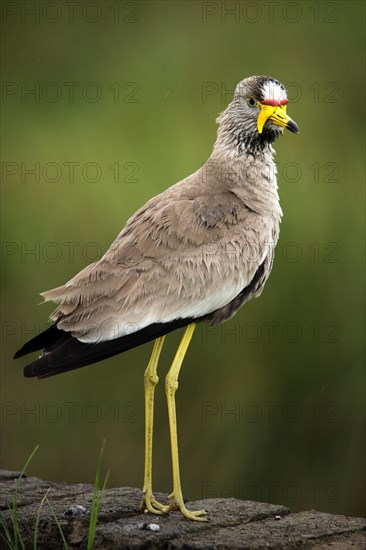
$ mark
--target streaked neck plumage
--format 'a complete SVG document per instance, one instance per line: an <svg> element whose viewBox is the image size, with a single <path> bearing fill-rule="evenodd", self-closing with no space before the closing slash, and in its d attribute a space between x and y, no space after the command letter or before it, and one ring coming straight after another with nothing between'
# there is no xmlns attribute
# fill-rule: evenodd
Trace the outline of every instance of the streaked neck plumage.
<svg viewBox="0 0 366 550"><path fill-rule="evenodd" d="M220 124L216 141L212 153L208 162L216 163L221 167L222 181L227 188L234 193L245 203L247 207L261 215L270 215L280 221L283 212L280 207L277 183L277 169L273 157L275 153L272 144L276 137L282 133L281 129L263 132L263 138L256 132L249 133L247 129L242 126L240 131L235 130L230 124L230 117L227 112L229 108L218 118ZM271 138L266 140L266 136Z"/></svg>

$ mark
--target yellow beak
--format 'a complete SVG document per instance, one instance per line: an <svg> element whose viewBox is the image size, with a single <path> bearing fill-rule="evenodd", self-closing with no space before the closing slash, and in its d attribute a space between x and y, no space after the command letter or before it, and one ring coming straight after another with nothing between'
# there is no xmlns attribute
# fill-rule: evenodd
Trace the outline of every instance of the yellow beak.
<svg viewBox="0 0 366 550"><path fill-rule="evenodd" d="M286 110L286 106L277 106L267 105L259 103L261 109L260 113L258 117L257 124L259 134L261 134L263 130L264 125L268 119L274 123L282 127L284 127L297 134L299 133L299 129L296 123L287 115Z"/></svg>

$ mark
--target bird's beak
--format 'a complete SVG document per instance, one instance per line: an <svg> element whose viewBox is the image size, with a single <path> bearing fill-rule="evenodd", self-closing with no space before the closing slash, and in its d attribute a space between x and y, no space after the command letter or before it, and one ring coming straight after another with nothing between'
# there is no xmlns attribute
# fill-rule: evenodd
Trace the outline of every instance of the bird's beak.
<svg viewBox="0 0 366 550"><path fill-rule="evenodd" d="M300 133L299 128L295 122L287 115L286 110L286 105L281 105L275 106L259 103L261 109L258 117L257 124L259 134L261 134L263 130L264 125L267 120L270 120L274 123L282 127L284 127L296 134Z"/></svg>

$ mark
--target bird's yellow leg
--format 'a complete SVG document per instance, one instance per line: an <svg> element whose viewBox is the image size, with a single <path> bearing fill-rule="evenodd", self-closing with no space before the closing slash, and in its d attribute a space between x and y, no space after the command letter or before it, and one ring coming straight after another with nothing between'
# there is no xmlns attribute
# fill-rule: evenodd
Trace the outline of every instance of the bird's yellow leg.
<svg viewBox="0 0 366 550"><path fill-rule="evenodd" d="M167 399L170 431L172 459L173 485L173 491L170 497L171 500L169 505L163 508L162 512L168 512L176 508L180 510L184 517L192 520L203 521L207 521L206 518L199 517L207 513L203 510L197 511L189 511L185 506L182 494L180 478L178 449L177 428L175 398L175 393L178 387L178 378L181 366L191 340L196 325L194 323L189 325L186 329L177 351L170 369L166 377L165 387Z"/></svg>
<svg viewBox="0 0 366 550"><path fill-rule="evenodd" d="M145 403L145 460L144 475L143 498L141 506L141 510L145 512L150 512L156 514L161 514L166 507L155 500L152 490L152 452L153 430L154 400L155 387L159 380L157 373L158 362L163 345L165 336L156 339L154 345L150 360L144 375Z"/></svg>

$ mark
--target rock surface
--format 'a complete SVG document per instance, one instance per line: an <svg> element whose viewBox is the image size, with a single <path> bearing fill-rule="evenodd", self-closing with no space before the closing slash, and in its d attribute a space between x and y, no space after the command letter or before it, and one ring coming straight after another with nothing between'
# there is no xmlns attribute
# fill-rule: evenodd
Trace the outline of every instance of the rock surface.
<svg viewBox="0 0 366 550"><path fill-rule="evenodd" d="M210 499L189 503L187 508L207 510L209 519L207 523L191 522L183 519L179 512L172 512L168 517L138 513L142 494L138 489L125 487L105 490L101 506L94 544L95 549L185 549L235 550L240 549L295 549L341 550L366 548L366 520L311 511L293 514L285 506L233 499ZM87 547L88 532L93 486L85 484L69 484L48 482L34 477L24 476L20 482L17 513L19 529L27 550L33 548L35 526L38 513L37 549L57 550L65 548L51 508L56 515L70 549L83 549ZM3 519L10 529L12 525L9 509L12 505L15 482L20 473L0 470L0 507ZM4 527L0 525L0 548L9 548L4 537ZM167 496L156 493L156 499L166 503ZM41 511L40 504L46 492L48 501L44 499Z"/></svg>

